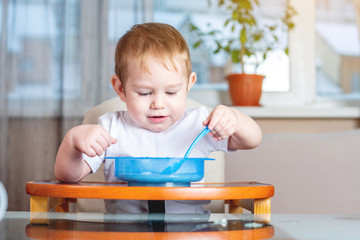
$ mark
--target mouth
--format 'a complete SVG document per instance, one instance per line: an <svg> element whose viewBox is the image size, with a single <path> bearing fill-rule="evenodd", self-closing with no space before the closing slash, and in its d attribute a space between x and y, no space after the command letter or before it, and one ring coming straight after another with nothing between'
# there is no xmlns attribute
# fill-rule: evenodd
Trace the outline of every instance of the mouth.
<svg viewBox="0 0 360 240"><path fill-rule="evenodd" d="M156 123L160 123L164 121L169 117L167 116L148 116L148 118L151 122Z"/></svg>

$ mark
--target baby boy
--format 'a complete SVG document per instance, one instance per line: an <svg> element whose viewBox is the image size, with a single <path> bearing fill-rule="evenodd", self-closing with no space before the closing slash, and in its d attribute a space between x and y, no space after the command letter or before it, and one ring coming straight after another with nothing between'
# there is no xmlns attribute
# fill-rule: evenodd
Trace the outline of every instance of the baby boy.
<svg viewBox="0 0 360 240"><path fill-rule="evenodd" d="M217 106L209 113L206 107L186 109L187 94L196 81L196 75L192 70L188 46L179 32L170 25L158 23L144 23L132 27L118 42L115 54L115 74L111 79L112 86L120 99L126 103L127 111L120 111L106 114L100 117L98 125L80 125L69 130L59 148L55 165L55 174L57 179L64 182L77 182L98 169L106 156L163 157L176 157L183 156L190 144L206 125L211 131L194 148L189 157L206 157L213 151L229 151L254 148L260 143L262 136L259 126L248 116L232 108L221 105ZM106 200L106 209L110 212L141 213L149 211L146 201L132 200ZM209 201L165 201L165 208L167 213L200 213L204 211L202 207ZM104 172L106 181L118 181L114 176L114 160L105 160Z"/></svg>

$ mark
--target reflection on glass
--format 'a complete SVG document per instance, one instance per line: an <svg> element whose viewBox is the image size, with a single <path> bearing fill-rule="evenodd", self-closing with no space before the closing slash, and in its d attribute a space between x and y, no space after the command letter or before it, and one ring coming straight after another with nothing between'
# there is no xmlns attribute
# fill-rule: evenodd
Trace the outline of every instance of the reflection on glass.
<svg viewBox="0 0 360 240"><path fill-rule="evenodd" d="M325 96L360 97L360 52L359 25L356 21L357 16L355 4L360 1L346 0L341 1L323 0L317 0L316 19L316 37L317 89L318 96Z"/></svg>
<svg viewBox="0 0 360 240"><path fill-rule="evenodd" d="M164 232L177 234L182 233L188 233L188 239L197 239L198 235L191 234L191 232L196 233L212 233L217 232L222 234L225 240L227 231L238 231L237 236L241 239L249 234L251 239L262 239L274 236L274 227L268 222L258 220L252 215L234 215L230 216L221 214L133 214L98 214L88 218L86 213L76 217L79 219L68 219L67 217L50 213L49 216L54 216L49 225L42 225L30 224L26 225L26 232L28 237L37 238L40 233L45 234L51 232L56 233L56 231L71 231L76 232L79 237L81 232L94 234L107 232L118 233L119 239L122 233L131 233L135 234L140 233L147 233ZM59 216L63 217L60 220ZM255 235L259 234L258 238Z"/></svg>

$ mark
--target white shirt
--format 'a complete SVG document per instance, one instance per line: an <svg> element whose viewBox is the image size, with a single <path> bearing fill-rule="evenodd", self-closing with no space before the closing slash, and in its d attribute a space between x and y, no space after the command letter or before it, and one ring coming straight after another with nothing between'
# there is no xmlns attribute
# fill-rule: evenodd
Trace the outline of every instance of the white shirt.
<svg viewBox="0 0 360 240"><path fill-rule="evenodd" d="M127 111L119 111L102 115L99 119L99 124L107 130L111 136L117 139L117 143L109 147L102 156L90 157L84 155L85 160L91 168L92 172L96 172L104 160L104 157L120 157L124 156L143 157L182 157L185 153L192 142L204 128L202 123L208 115L207 107L200 107L186 110L183 117L167 130L162 132L154 132L146 129L140 128L132 121ZM141 213L147 212L147 201L137 200L106 200L105 204L107 212ZM199 141L188 157L207 157L212 151L222 151L227 152L227 146L228 138L221 141L215 141L210 135L206 135ZM166 213L196 213L203 212L202 206L207 204L211 201L165 201ZM111 182L115 182L119 181L114 175L114 159L105 159L104 172L106 181Z"/></svg>

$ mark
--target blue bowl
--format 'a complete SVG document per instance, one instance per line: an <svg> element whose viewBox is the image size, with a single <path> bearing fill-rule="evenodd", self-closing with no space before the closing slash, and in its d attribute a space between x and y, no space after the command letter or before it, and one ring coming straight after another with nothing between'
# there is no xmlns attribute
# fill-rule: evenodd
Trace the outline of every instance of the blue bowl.
<svg viewBox="0 0 360 240"><path fill-rule="evenodd" d="M175 158L167 157L163 158L147 157L106 157L106 159L115 159L115 176L122 181L127 181L129 186L190 186L190 182L199 181L204 177L204 160L216 160L212 158L185 158ZM169 174L163 172L173 166L182 161L184 161L179 168Z"/></svg>

